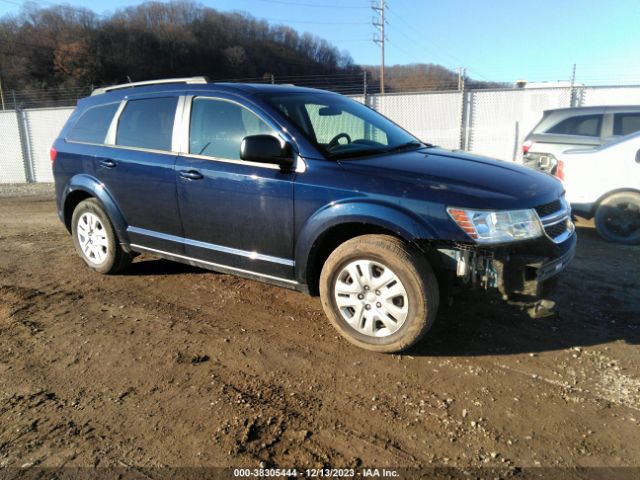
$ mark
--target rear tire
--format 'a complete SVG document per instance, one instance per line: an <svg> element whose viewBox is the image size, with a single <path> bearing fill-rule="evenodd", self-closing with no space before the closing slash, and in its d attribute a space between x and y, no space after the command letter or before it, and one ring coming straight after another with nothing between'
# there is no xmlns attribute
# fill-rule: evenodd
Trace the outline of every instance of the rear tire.
<svg viewBox="0 0 640 480"><path fill-rule="evenodd" d="M109 218L98 201L94 198L89 198L79 203L74 210L72 218L72 234L76 251L88 266L99 273L108 274L113 274L121 271L130 264L133 256L122 249Z"/></svg>
<svg viewBox="0 0 640 480"><path fill-rule="evenodd" d="M394 237L385 235L364 235L347 241L333 251L323 266L320 279L320 295L325 313L338 332L351 343L366 350L389 353L403 351L416 344L434 324L439 304L439 290L436 278L427 260L417 249Z"/></svg>
<svg viewBox="0 0 640 480"><path fill-rule="evenodd" d="M595 216L595 223L596 229L600 236L606 240L623 244L640 244L640 194L632 192L620 192L612 195L604 199L597 208Z"/></svg>

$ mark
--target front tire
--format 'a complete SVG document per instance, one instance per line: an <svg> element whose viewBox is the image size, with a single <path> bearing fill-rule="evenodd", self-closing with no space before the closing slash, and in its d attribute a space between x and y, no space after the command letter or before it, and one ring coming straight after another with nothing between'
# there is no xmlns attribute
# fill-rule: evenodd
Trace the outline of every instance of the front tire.
<svg viewBox="0 0 640 480"><path fill-rule="evenodd" d="M345 242L332 252L323 266L320 279L320 294L324 311L333 325L343 337L356 346L372 351L389 353L403 351L416 344L432 326L436 317L439 300L439 290L436 278L426 258L413 247L394 237L385 235L364 235Z"/></svg>
<svg viewBox="0 0 640 480"><path fill-rule="evenodd" d="M72 218L72 234L76 251L88 266L99 273L108 274L114 274L124 269L130 264L133 257L121 248L113 227L106 213L98 201L92 197L79 203L74 210Z"/></svg>
<svg viewBox="0 0 640 480"><path fill-rule="evenodd" d="M621 192L612 195L603 200L597 208L595 216L595 224L597 232L605 239L614 242L625 244L640 244L640 194L632 192Z"/></svg>

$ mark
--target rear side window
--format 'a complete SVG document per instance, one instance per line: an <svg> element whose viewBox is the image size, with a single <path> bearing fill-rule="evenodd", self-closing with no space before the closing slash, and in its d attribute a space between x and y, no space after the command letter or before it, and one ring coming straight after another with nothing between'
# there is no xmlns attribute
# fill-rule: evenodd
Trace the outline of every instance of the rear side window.
<svg viewBox="0 0 640 480"><path fill-rule="evenodd" d="M614 135L619 135L623 136L640 131L640 113L622 113L614 115Z"/></svg>
<svg viewBox="0 0 640 480"><path fill-rule="evenodd" d="M240 145L245 136L260 134L275 134L270 126L252 112L238 104L221 100L202 98L197 98L192 101L189 147L189 153L227 159L240 160Z"/></svg>
<svg viewBox="0 0 640 480"><path fill-rule="evenodd" d="M119 102L98 106L87 109L81 116L69 132L66 138L69 141L103 144L113 117L118 108Z"/></svg>
<svg viewBox="0 0 640 480"><path fill-rule="evenodd" d="M128 101L119 119L116 137L116 145L158 150L171 151L171 146L174 120L177 102L177 97L163 97Z"/></svg>
<svg viewBox="0 0 640 480"><path fill-rule="evenodd" d="M562 121L549 129L546 133L572 135L600 137L600 127L602 120L602 114L597 114L595 115L585 115L569 118Z"/></svg>

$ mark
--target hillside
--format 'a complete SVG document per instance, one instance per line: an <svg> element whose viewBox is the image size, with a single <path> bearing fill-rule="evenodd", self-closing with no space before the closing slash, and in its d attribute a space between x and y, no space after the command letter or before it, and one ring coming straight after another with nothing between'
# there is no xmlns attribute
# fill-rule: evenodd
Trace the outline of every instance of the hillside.
<svg viewBox="0 0 640 480"><path fill-rule="evenodd" d="M274 26L246 15L235 13L225 13L188 1L167 3L150 2L121 10L108 17L98 16L89 10L60 6L45 8L27 7L20 16L0 19L0 71L5 89L15 89L107 84L133 80L178 76L207 75L213 78L239 78L277 75L316 75L358 71L349 55L340 52L326 41L308 34L300 34L287 26Z"/></svg>
<svg viewBox="0 0 640 480"><path fill-rule="evenodd" d="M409 64L407 65L393 65L385 67L385 89L387 93L398 92L454 90L458 88L458 73L436 64ZM380 71L379 66L361 66L362 69L367 71L370 79L370 92L375 93L379 91L379 83ZM467 77L465 81L465 87L469 89L474 88L498 88L506 86L499 82L482 81Z"/></svg>
<svg viewBox="0 0 640 480"><path fill-rule="evenodd" d="M213 79L236 79L246 81L268 81L273 74L278 81L329 89L345 93L361 93L363 89L363 72L368 74L369 93L378 93L378 66L357 66L347 52L342 52L325 40L306 33L302 34L287 26L270 24L242 13L224 13L191 1L176 1L167 3L150 2L120 10L109 16L98 15L89 10L61 5L45 8L28 3L19 16L0 18L0 74L4 91L17 90L16 103L26 106L74 103L76 98L89 92L91 86L159 78L205 75ZM435 64L389 65L386 70L386 92L457 89L458 74ZM467 88L492 87L500 84L467 79Z"/></svg>

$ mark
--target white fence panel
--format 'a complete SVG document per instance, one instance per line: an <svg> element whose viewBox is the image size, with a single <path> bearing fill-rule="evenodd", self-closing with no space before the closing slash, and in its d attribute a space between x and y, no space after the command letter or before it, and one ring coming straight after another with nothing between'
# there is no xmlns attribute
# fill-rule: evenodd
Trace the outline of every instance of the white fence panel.
<svg viewBox="0 0 640 480"><path fill-rule="evenodd" d="M398 124L422 140L427 142L436 144L445 148L458 148L460 140L460 130L462 110L462 95L458 92L450 93L396 94L381 96L376 95L371 103L372 107Z"/></svg>
<svg viewBox="0 0 640 480"><path fill-rule="evenodd" d="M15 111L2 111L0 114L0 183L22 183L26 182L25 163L23 157L19 133L18 118Z"/></svg>
<svg viewBox="0 0 640 480"><path fill-rule="evenodd" d="M467 150L476 153L508 161L520 159L521 155L521 147L523 140L541 118L544 110L570 106L571 92L569 88L559 88L555 89L525 89L490 91L477 91L471 92L471 121Z"/></svg>
<svg viewBox="0 0 640 480"><path fill-rule="evenodd" d="M628 87L620 86L622 87L583 87L581 106L625 105L640 105L640 87L636 86Z"/></svg>
<svg viewBox="0 0 640 480"><path fill-rule="evenodd" d="M72 108L46 108L42 109L31 109L23 111L27 120L27 134L29 138L34 177L34 182L52 182L53 178L49 153L51 146L74 109Z"/></svg>
<svg viewBox="0 0 640 480"><path fill-rule="evenodd" d="M571 88L526 89L467 91L468 100L464 142L468 151L510 161L521 158L521 146L524 138L541 118L544 110L571 106ZM31 109L23 111L25 125L19 125L21 117L14 111L0 111L0 183L16 183L28 181L45 182L52 181L49 153L50 146L73 110L66 108L53 108ZM421 139L448 148L459 148L463 125L462 112L463 95L459 92L436 92L430 93L395 94L350 97L360 102L367 103ZM581 106L614 105L640 105L640 86L620 86L616 87L578 87L575 91L576 99ZM21 146L20 131L22 126L29 143ZM31 157L29 162L23 158L23 152Z"/></svg>

